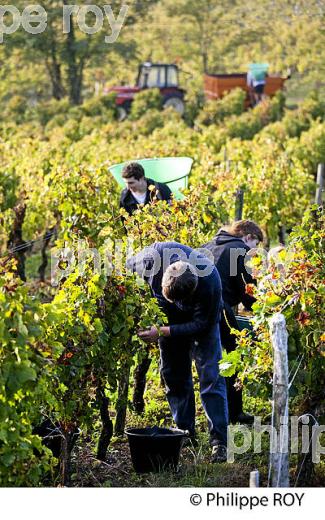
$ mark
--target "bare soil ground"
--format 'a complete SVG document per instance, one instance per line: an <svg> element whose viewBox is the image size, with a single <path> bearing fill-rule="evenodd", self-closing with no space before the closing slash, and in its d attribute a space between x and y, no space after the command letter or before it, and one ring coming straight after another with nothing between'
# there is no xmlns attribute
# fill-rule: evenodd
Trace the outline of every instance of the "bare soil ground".
<svg viewBox="0 0 325 520"><path fill-rule="evenodd" d="M195 450L191 447L183 447L181 451L179 467L177 472L167 471L159 473L137 474L133 469L129 447L126 439L115 438L109 448L105 462L96 459L94 443L84 439L76 447L72 461L71 487L106 487L110 488L123 487L129 488L138 487L249 487L249 473L257 468L260 472L260 487L267 487L268 481L268 450L255 454L251 451L236 457L235 462L231 463L214 464L210 463L210 449L206 438L203 433L199 438L199 446ZM325 487L325 462L316 466L316 474L314 480L310 483L310 487ZM291 486L294 486L295 478L295 466L291 462L290 467Z"/></svg>
<svg viewBox="0 0 325 520"><path fill-rule="evenodd" d="M250 465L246 463L220 464L211 464L209 460L210 456L209 447L201 445L194 452L193 448L184 447L181 452L179 468L177 472L169 471L138 475L133 469L129 447L127 441L123 439L118 439L111 445L105 462L97 460L91 446L86 444L78 447L73 458L71 484L75 487L193 487L247 487L249 482L249 472L256 468L252 460ZM266 470L261 471L262 485L266 478Z"/></svg>

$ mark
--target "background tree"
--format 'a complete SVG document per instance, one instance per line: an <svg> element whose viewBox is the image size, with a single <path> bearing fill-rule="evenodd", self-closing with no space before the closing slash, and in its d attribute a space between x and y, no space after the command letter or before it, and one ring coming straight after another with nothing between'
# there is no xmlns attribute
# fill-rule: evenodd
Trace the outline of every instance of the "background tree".
<svg viewBox="0 0 325 520"><path fill-rule="evenodd" d="M133 55L136 47L134 41L106 43L105 36L111 35L111 29L105 16L103 29L93 34L86 34L81 30L73 13L70 18L70 29L66 34L63 30L63 7L70 5L66 0L58 1L42 0L39 5L43 7L47 14L47 29L40 34L32 35L21 29L8 40L7 54L11 55L15 50L19 51L24 60L31 60L35 63L41 61L45 67L51 81L52 95L55 99L59 100L67 94L72 104L79 105L82 101L82 93L85 69L97 65L104 60L109 53L117 53L119 57ZM134 3L128 12L124 24L129 26L136 22L139 17L143 17L144 4ZM113 0L110 4L116 19L124 3L119 0ZM90 12L86 17L85 22L88 27L94 27L96 23L95 16ZM108 2L96 1L96 8L102 8ZM17 7L22 11L26 6L26 2L19 2ZM73 5L84 6L84 2L78 0Z"/></svg>

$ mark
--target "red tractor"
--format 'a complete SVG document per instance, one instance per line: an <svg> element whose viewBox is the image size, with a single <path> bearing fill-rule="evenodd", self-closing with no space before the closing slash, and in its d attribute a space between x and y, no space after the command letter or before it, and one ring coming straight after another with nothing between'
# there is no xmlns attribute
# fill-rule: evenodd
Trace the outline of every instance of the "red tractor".
<svg viewBox="0 0 325 520"><path fill-rule="evenodd" d="M177 65L171 64L149 63L140 64L136 85L135 87L125 86L111 87L108 91L117 93L116 102L119 110L120 120L125 119L130 110L134 96L139 92L149 88L159 88L163 99L163 107L172 107L183 116L185 105L184 101L185 91L179 87L179 70Z"/></svg>

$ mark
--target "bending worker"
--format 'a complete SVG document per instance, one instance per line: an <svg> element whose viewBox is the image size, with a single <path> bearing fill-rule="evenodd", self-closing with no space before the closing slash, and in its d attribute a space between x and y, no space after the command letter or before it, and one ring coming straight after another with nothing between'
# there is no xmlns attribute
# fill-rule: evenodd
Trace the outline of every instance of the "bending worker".
<svg viewBox="0 0 325 520"><path fill-rule="evenodd" d="M189 431L191 438L195 439L195 403L192 376L192 358L195 361L200 383L200 396L208 421L213 462L224 462L227 457L227 431L228 419L226 386L224 378L220 376L218 363L221 358L221 348L219 326L222 302L220 277L212 262L202 254L176 242L154 243L128 261L128 267L135 271L149 283L153 294L168 317L168 325L158 329L153 326L148 330L139 332L139 337L149 343L159 341L161 361L161 373L165 383L167 396L171 411L178 428Z"/></svg>

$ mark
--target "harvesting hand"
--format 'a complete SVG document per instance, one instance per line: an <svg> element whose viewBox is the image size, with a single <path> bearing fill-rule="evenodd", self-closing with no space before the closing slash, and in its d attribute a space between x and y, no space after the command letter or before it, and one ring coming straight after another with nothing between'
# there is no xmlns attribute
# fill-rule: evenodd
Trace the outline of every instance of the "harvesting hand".
<svg viewBox="0 0 325 520"><path fill-rule="evenodd" d="M159 337L159 333L157 328L153 326L151 328L146 330L142 330L138 331L138 335L140 339L147 343L152 343L157 341Z"/></svg>
<svg viewBox="0 0 325 520"><path fill-rule="evenodd" d="M142 330L138 331L138 335L140 339L147 343L152 343L157 342L160 336L169 336L170 334L169 327L161 327L159 331L158 331L157 327L153 326L152 327L146 330Z"/></svg>

